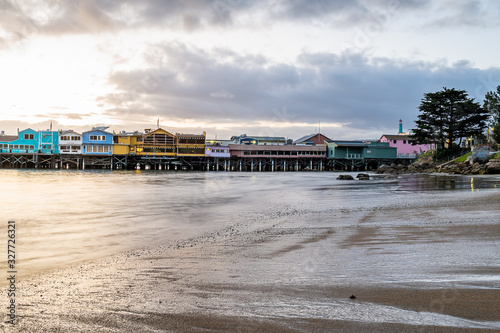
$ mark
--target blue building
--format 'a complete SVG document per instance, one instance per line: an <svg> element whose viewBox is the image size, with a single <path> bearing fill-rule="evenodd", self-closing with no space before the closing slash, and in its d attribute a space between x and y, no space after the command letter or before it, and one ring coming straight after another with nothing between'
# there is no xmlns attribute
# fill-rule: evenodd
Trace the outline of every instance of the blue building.
<svg viewBox="0 0 500 333"><path fill-rule="evenodd" d="M59 154L59 132L57 131L45 130L47 131L38 131L38 153L45 154Z"/></svg>
<svg viewBox="0 0 500 333"><path fill-rule="evenodd" d="M38 139L39 137L38 132L30 128L24 130L19 132L17 138L12 136L0 136L0 145L2 152L11 153L38 153Z"/></svg>
<svg viewBox="0 0 500 333"><path fill-rule="evenodd" d="M108 127L95 127L91 130L82 133L82 153L87 155L108 156L112 156L113 138L113 134L105 131Z"/></svg>

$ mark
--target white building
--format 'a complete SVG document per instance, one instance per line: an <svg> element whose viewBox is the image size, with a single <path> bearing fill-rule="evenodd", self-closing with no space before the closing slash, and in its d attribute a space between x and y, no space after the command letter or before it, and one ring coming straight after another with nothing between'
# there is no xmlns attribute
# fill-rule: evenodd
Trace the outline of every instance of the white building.
<svg viewBox="0 0 500 333"><path fill-rule="evenodd" d="M82 135L71 130L66 131L61 131L59 134L59 140L60 154L82 154Z"/></svg>

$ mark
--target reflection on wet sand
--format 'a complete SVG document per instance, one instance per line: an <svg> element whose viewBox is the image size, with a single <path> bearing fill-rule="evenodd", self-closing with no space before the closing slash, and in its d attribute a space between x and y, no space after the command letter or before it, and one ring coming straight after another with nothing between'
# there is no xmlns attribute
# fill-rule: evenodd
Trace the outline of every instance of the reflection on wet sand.
<svg viewBox="0 0 500 333"><path fill-rule="evenodd" d="M127 251L26 278L20 282L19 330L36 332L42 330L82 332L95 331L150 331L203 332L207 331L248 332L274 331L279 332L330 331L363 332L476 332L500 329L500 265L498 261L499 225L498 201L500 193L493 190L477 191L407 191L392 180L375 180L362 190L359 183L342 183L313 174L290 186L289 175L258 176L247 183L246 175L226 183L229 188L216 193L221 196L231 196L234 206L227 210L207 209L202 216L190 215L205 220L220 219L205 231ZM207 205L217 207L217 200L209 200ZM248 205L236 204L244 200ZM12 329L4 323L3 329Z"/></svg>

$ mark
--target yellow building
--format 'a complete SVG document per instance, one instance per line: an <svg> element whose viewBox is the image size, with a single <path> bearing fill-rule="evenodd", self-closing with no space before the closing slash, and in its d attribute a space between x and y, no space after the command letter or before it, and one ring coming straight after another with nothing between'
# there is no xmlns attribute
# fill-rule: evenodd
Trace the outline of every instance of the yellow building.
<svg viewBox="0 0 500 333"><path fill-rule="evenodd" d="M206 133L204 131L202 135L193 134L184 134L176 133L177 143L177 156L182 157L182 156L199 157L205 157L205 149Z"/></svg>
<svg viewBox="0 0 500 333"><path fill-rule="evenodd" d="M138 155L168 156L176 156L176 137L169 132L162 129L163 128L159 128L155 130L146 130L146 132L143 136L142 142L138 142L136 150Z"/></svg>
<svg viewBox="0 0 500 333"><path fill-rule="evenodd" d="M174 156L205 157L205 147L206 133L200 134L183 134L177 133L175 135L161 128L154 130L146 129L144 134L137 132L130 133L122 132L114 134L113 141L114 141L113 150L113 155L127 155L150 156Z"/></svg>
<svg viewBox="0 0 500 333"><path fill-rule="evenodd" d="M143 139L143 134L138 132L128 133L124 131L113 135L113 155L134 155L138 153L139 144L141 146Z"/></svg>

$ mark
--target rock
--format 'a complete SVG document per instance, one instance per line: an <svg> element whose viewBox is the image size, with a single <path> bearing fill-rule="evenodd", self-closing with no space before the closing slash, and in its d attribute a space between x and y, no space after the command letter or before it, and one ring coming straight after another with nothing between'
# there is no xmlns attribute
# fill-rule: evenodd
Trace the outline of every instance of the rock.
<svg viewBox="0 0 500 333"><path fill-rule="evenodd" d="M489 174L500 174L500 159L493 159L495 160L491 160L485 165L485 169L484 173Z"/></svg>
<svg viewBox="0 0 500 333"><path fill-rule="evenodd" d="M358 178L360 180L370 180L370 179L369 175L364 173L361 173L357 175L356 178Z"/></svg>
<svg viewBox="0 0 500 333"><path fill-rule="evenodd" d="M475 162L470 171L470 173L475 174L481 174L485 173L485 166L486 165Z"/></svg>
<svg viewBox="0 0 500 333"><path fill-rule="evenodd" d="M338 180L354 180L354 178L350 175L339 175L337 179Z"/></svg>
<svg viewBox="0 0 500 333"><path fill-rule="evenodd" d="M481 147L477 147L472 150L472 159L473 163L479 162L480 163L486 163L488 159L489 147L487 146L483 146Z"/></svg>
<svg viewBox="0 0 500 333"><path fill-rule="evenodd" d="M391 167L391 166L384 164L382 164L376 171L377 174L391 173L394 172L394 168Z"/></svg>
<svg viewBox="0 0 500 333"><path fill-rule="evenodd" d="M411 173L415 173L418 172L417 167L412 164L407 167L407 171Z"/></svg>
<svg viewBox="0 0 500 333"><path fill-rule="evenodd" d="M416 162L412 164L418 169L427 169L433 166L434 164L433 156L431 155L427 155L429 156L420 156Z"/></svg>

